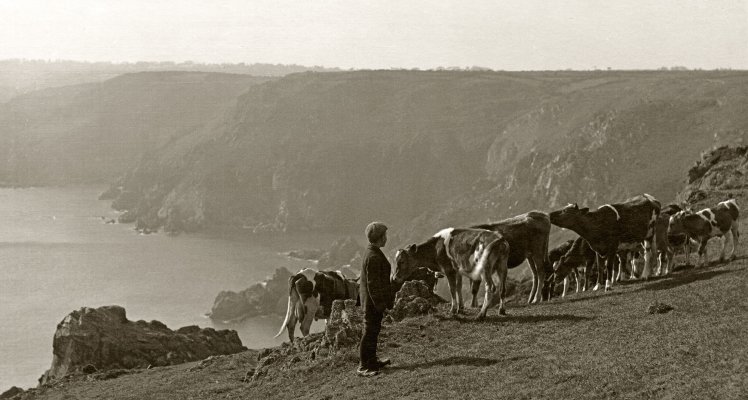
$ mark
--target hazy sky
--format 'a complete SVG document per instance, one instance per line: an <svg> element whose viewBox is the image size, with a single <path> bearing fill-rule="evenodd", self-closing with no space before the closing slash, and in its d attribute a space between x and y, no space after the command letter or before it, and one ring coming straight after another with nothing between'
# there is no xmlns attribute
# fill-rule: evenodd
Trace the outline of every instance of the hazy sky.
<svg viewBox="0 0 748 400"><path fill-rule="evenodd" d="M641 0L501 1L381 0L377 1L335 0L214 0L209 1L175 0L0 0L0 58L64 59L99 61L133 61L260 62L363 68L462 66L482 66L498 69L521 70L529 69L650 68L679 65L695 68L748 68L748 0L678 1Z"/></svg>

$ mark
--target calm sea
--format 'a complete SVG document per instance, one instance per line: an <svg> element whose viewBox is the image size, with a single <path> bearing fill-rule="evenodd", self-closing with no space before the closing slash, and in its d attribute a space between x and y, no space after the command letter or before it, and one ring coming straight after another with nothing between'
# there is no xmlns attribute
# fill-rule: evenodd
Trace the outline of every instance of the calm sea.
<svg viewBox="0 0 748 400"><path fill-rule="evenodd" d="M125 307L130 320L160 320L173 329L191 324L237 329L245 347L256 348L280 344L286 335L272 339L282 321L282 317L261 317L230 326L215 325L203 315L209 311L217 293L222 290L241 290L271 274L277 267L284 266L293 271L310 263L285 258L277 253L292 249L308 247L327 247L336 237L332 235L303 234L262 237L235 235L139 235L131 225L107 225L101 218L116 218L116 213L110 209L109 202L96 200L102 188L76 187L65 188L0 189L0 347L0 393L13 385L25 387L36 386L37 378L51 365L53 336L57 324L71 311L84 306L93 307L116 304Z"/></svg>

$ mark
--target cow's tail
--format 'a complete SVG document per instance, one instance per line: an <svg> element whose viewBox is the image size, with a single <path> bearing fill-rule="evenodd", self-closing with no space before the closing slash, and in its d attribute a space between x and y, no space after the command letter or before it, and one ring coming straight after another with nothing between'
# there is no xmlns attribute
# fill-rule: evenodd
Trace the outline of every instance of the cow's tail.
<svg viewBox="0 0 748 400"><path fill-rule="evenodd" d="M493 280L493 275L497 274L501 277L506 275L509 251L509 246L505 239L497 239L492 242L485 248L484 253L486 258L486 264L485 268L490 268L485 272L486 280L489 284L491 288L496 289Z"/></svg>
<svg viewBox="0 0 748 400"><path fill-rule="evenodd" d="M288 299L287 310L286 315L278 333L273 337L275 338L279 337L287 326L288 323L291 317L291 313L293 312L292 295L292 291L294 290L295 280L295 276L289 277L289 288Z"/></svg>
<svg viewBox="0 0 748 400"><path fill-rule="evenodd" d="M292 303L291 296L289 295L286 315L284 321L281 326L279 331L278 332L274 337L275 338L279 337L283 332L285 328L286 328L291 316L292 310Z"/></svg>

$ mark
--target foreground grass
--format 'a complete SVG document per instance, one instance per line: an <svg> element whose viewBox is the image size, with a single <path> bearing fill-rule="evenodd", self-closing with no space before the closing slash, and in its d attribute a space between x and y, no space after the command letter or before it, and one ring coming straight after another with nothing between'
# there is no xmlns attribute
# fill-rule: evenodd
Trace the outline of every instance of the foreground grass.
<svg viewBox="0 0 748 400"><path fill-rule="evenodd" d="M277 398L281 399L458 398L660 398L739 399L748 395L748 259L739 259L728 264L676 271L671 277L619 285L614 292L584 293L534 306L519 305L508 309L509 316L500 317L492 309L486 322L472 322L473 309L455 319L446 318L446 308L436 314L407 320L384 327L380 353L393 359L394 365L379 376L365 379L355 375L357 355L354 350L310 361L300 361L287 368L278 367L256 382L244 382L245 373L255 364L255 352L249 352L222 358L201 367L196 363L149 370L104 381L86 381L82 378L39 393L34 398L49 399L107 398L112 399L206 399ZM671 305L675 309L667 314L647 314L647 308L654 300Z"/></svg>

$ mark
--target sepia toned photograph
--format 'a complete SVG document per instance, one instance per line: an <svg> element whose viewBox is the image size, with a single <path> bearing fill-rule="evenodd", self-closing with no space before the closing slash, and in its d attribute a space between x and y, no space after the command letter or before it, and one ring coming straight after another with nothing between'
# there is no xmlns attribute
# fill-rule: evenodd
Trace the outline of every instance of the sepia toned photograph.
<svg viewBox="0 0 748 400"><path fill-rule="evenodd" d="M748 399L748 241L748 73L748 0L374 1L196 0L0 0L0 321L0 400L442 399Z"/></svg>

